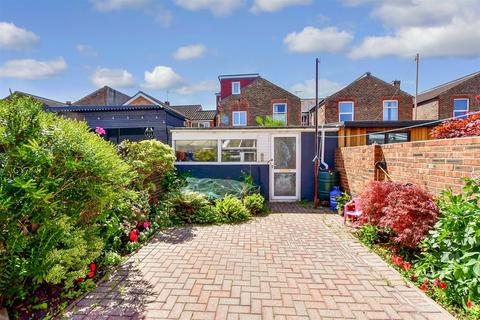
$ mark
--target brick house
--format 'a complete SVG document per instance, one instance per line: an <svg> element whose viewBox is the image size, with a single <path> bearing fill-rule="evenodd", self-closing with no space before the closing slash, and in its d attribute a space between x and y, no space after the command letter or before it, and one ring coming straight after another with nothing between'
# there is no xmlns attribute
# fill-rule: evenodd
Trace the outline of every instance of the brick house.
<svg viewBox="0 0 480 320"><path fill-rule="evenodd" d="M184 115L186 119L186 127L201 127L199 128L213 127L215 126L216 110L204 110L202 105L176 105L174 106L170 106L170 108Z"/></svg>
<svg viewBox="0 0 480 320"><path fill-rule="evenodd" d="M383 121L412 120L412 115L413 97L400 89L400 81L397 80L392 83L388 83L374 76L369 71L342 89L331 95L325 98L319 102L318 118L319 124L364 120ZM314 123L314 116L310 117L312 126ZM314 115L314 107L309 111Z"/></svg>
<svg viewBox="0 0 480 320"><path fill-rule="evenodd" d="M263 117L268 116L278 120L283 120L287 126L301 126L301 102L299 97L261 77L257 74L243 74L241 75L223 75L219 76L220 86L220 91L217 95L217 120L216 125L220 127L245 126L258 126L256 119L257 116Z"/></svg>
<svg viewBox="0 0 480 320"><path fill-rule="evenodd" d="M438 86L419 94L418 99L418 107L416 111L416 117L420 120L432 120L463 116L468 113L480 111L480 71Z"/></svg>

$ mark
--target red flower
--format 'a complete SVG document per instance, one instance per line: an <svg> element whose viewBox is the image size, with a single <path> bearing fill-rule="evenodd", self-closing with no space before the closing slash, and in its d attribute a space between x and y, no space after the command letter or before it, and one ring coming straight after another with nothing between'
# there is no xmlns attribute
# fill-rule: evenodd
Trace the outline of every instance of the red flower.
<svg viewBox="0 0 480 320"><path fill-rule="evenodd" d="M129 238L131 242L137 242L138 240L138 236L136 231L139 231L137 230L135 231L131 231L129 235Z"/></svg>
<svg viewBox="0 0 480 320"><path fill-rule="evenodd" d="M392 256L392 262L394 265L398 265L398 266L402 265L403 260L402 257L398 256Z"/></svg>
<svg viewBox="0 0 480 320"><path fill-rule="evenodd" d="M95 263L91 263L90 266L91 273L92 271L93 273L96 269L96 267Z"/></svg>
<svg viewBox="0 0 480 320"><path fill-rule="evenodd" d="M423 283L420 288L421 288L422 291L425 292L427 291L427 284L425 283Z"/></svg>
<svg viewBox="0 0 480 320"><path fill-rule="evenodd" d="M403 270L410 270L411 268L411 263L409 262L405 262L402 267Z"/></svg>
<svg viewBox="0 0 480 320"><path fill-rule="evenodd" d="M81 277L74 280L74 281L78 283L83 281L86 279L83 277Z"/></svg>
<svg viewBox="0 0 480 320"><path fill-rule="evenodd" d="M417 279L417 275L416 274L412 274L411 277L412 281L413 280Z"/></svg>
<svg viewBox="0 0 480 320"><path fill-rule="evenodd" d="M433 285L438 287L440 284L440 280L439 279L435 279L433 283Z"/></svg>
<svg viewBox="0 0 480 320"><path fill-rule="evenodd" d="M89 278L93 278L95 274L94 270L93 272L92 270L91 272L89 272L88 276Z"/></svg>
<svg viewBox="0 0 480 320"><path fill-rule="evenodd" d="M150 222L146 221L143 222L143 227L144 229L148 229L150 226Z"/></svg>
<svg viewBox="0 0 480 320"><path fill-rule="evenodd" d="M427 277L424 282L426 284L430 283L429 282L429 280Z"/></svg>
<svg viewBox="0 0 480 320"><path fill-rule="evenodd" d="M447 284L442 282L442 283L439 284L439 287L442 289L446 289L447 285Z"/></svg>
<svg viewBox="0 0 480 320"><path fill-rule="evenodd" d="M466 305L468 309L471 309L473 306L472 302L470 300L468 301L467 301Z"/></svg>

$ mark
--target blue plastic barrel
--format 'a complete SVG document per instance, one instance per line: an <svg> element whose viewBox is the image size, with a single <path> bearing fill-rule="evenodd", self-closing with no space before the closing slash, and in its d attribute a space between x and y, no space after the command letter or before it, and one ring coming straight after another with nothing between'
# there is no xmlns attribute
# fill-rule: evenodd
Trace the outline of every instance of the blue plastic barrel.
<svg viewBox="0 0 480 320"><path fill-rule="evenodd" d="M337 203L336 197L341 195L342 193L339 186L334 186L332 191L330 193L330 209L333 210L337 210L337 206L338 202Z"/></svg>

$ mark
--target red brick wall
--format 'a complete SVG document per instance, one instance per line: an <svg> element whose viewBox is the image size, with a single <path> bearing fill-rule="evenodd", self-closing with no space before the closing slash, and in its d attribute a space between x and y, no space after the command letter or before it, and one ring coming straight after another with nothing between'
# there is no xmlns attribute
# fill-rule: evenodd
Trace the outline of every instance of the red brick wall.
<svg viewBox="0 0 480 320"><path fill-rule="evenodd" d="M413 97L405 93L394 86L383 81L371 75L366 75L329 97L325 101L325 123L339 122L339 116L338 103L341 101L354 101L354 120L383 120L383 100L398 100L398 120L412 120L412 116Z"/></svg>
<svg viewBox="0 0 480 320"><path fill-rule="evenodd" d="M252 83L244 88L240 95L230 96L221 101L218 107L218 119L217 126L232 126L233 120L233 111L247 111L247 126L257 126L256 117L259 116L263 117L273 115L273 103L283 102L287 103L287 126L297 126L301 125L301 103L300 98L285 90L262 78L258 78ZM228 125L223 124L221 120L225 116L229 118Z"/></svg>
<svg viewBox="0 0 480 320"><path fill-rule="evenodd" d="M453 98L469 98L469 111L471 112L480 111L480 101L476 100L476 96L480 95L480 74L467 80L459 85L454 87L440 95L439 95L438 99L439 103L439 119L444 119L453 117Z"/></svg>
<svg viewBox="0 0 480 320"><path fill-rule="evenodd" d="M463 138L435 140L384 145L338 148L336 154L336 168L340 172L342 188L357 196L371 180L384 180L385 178L382 172L374 168L375 162L385 160L387 164L387 172L395 182L413 183L423 187L433 194L438 194L443 190L451 188L456 192L460 191L464 183L461 178L470 178L480 176L480 137Z"/></svg>

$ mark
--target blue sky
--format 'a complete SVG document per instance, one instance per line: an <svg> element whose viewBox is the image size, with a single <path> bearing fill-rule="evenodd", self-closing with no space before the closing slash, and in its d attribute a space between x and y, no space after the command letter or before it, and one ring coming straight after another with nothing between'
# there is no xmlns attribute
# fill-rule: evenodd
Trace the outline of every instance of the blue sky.
<svg viewBox="0 0 480 320"><path fill-rule="evenodd" d="M326 95L342 87L368 70L386 81L401 80L403 89L413 94L415 85L414 53L421 53L420 91L480 70L480 0L323 0L128 0L52 1L0 0L0 96L6 96L9 88L63 101L73 101L106 84L130 95L141 89L161 100L169 99L172 104L200 103L207 107L214 108L214 94L218 89L218 74L259 73L267 79L306 98L313 94L314 64L315 57L320 57L321 94Z"/></svg>

